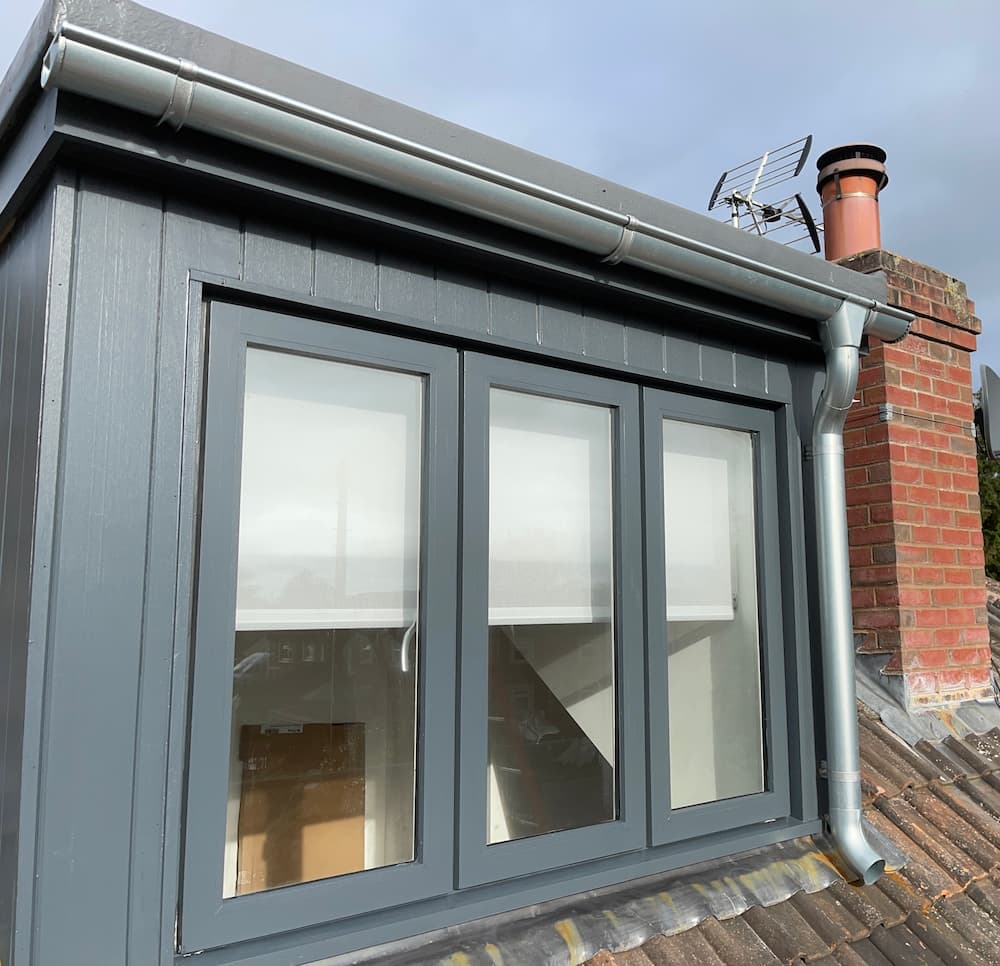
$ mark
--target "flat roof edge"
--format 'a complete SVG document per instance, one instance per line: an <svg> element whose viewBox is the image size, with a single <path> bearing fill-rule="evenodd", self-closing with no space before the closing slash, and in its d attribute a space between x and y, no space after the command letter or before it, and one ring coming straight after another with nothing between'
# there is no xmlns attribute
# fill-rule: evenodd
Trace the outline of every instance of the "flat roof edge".
<svg viewBox="0 0 1000 966"><path fill-rule="evenodd" d="M575 247L611 264L624 263L739 296L753 302L821 321L845 298L871 307L875 333L886 340L902 336L910 316L885 305L885 282L731 228L709 218L498 141L169 18L125 0L51 0L37 19L16 66L23 72L36 63L37 49L58 20L60 25L43 70L43 83L147 115L155 123L189 127ZM240 130L232 119L250 107L254 122ZM10 73L2 92L11 93Z"/></svg>

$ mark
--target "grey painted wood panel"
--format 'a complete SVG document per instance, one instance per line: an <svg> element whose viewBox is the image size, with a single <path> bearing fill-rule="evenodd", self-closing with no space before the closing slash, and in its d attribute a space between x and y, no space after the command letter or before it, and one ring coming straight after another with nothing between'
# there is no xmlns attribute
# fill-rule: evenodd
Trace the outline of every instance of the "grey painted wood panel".
<svg viewBox="0 0 1000 966"><path fill-rule="evenodd" d="M41 393L46 294L52 218L52 193L45 193L0 247L0 628L0 782L0 962L12 962L17 882L29 625L30 582Z"/></svg>
<svg viewBox="0 0 1000 966"><path fill-rule="evenodd" d="M395 254L382 254L380 259L377 308L385 312L401 315L416 321L432 324L436 316L436 284L434 267L422 261Z"/></svg>
<svg viewBox="0 0 1000 966"><path fill-rule="evenodd" d="M242 277L248 281L306 294L312 292L314 273L314 255L311 235L303 231L278 227L248 219L244 227L244 251Z"/></svg>
<svg viewBox="0 0 1000 966"><path fill-rule="evenodd" d="M624 364L626 360L625 341L625 329L622 317L612 312L595 309L588 309L585 305L583 318L584 332L584 353L589 358Z"/></svg>
<svg viewBox="0 0 1000 966"><path fill-rule="evenodd" d="M237 217L169 200L164 207L163 250L157 337L159 348L155 377L154 434L152 444L153 472L146 556L147 585L143 619L131 848L131 869L128 962L154 964L162 951L164 933L171 934L177 888L168 886L169 904L163 904L163 855L176 853L180 818L166 819L168 744L176 633L175 620L175 578L180 556L179 536L181 459L185 438L197 433L197 423L185 423L184 398L186 380L192 377L191 364L201 366L200 310L190 326L188 271L191 267L231 277L240 272L240 227ZM187 554L193 540L190 525L182 526ZM183 730L174 737L183 750ZM186 622L180 622L182 640Z"/></svg>
<svg viewBox="0 0 1000 966"><path fill-rule="evenodd" d="M48 663L48 635L53 549L57 529L55 522L61 430L71 266L76 216L76 174L68 170L54 176L50 266L45 321L42 384L30 580L28 649L26 662L23 742L15 908L16 928L11 962L32 962L36 876L36 853L40 787L45 688Z"/></svg>
<svg viewBox="0 0 1000 966"><path fill-rule="evenodd" d="M353 305L369 308L375 308L377 289L377 256L375 250L337 239L324 237L316 241L315 294Z"/></svg>
<svg viewBox="0 0 1000 966"><path fill-rule="evenodd" d="M701 377L704 382L716 385L735 388L735 368L734 353L731 348L704 343L701 346Z"/></svg>
<svg viewBox="0 0 1000 966"><path fill-rule="evenodd" d="M665 373L665 347L663 331L650 324L634 323L626 328L626 363L629 368L640 372L661 374Z"/></svg>
<svg viewBox="0 0 1000 966"><path fill-rule="evenodd" d="M665 345L665 371L671 376L687 382L700 381L701 377L701 363L700 346L697 341L689 338L683 338L669 334L664 337Z"/></svg>
<svg viewBox="0 0 1000 966"><path fill-rule="evenodd" d="M537 298L534 293L512 285L494 282L490 291L490 333L498 338L508 342L535 345L539 343L538 318L539 313Z"/></svg>
<svg viewBox="0 0 1000 966"><path fill-rule="evenodd" d="M547 348L580 356L584 355L584 323L581 304L544 295L539 300L539 322L538 329L540 343Z"/></svg>
<svg viewBox="0 0 1000 966"><path fill-rule="evenodd" d="M767 393L767 361L765 357L743 352L734 354L735 381L736 387L754 392Z"/></svg>
<svg viewBox="0 0 1000 966"><path fill-rule="evenodd" d="M74 962L125 962L130 896L130 830L144 601L162 220L161 198L98 181L83 184L79 201L68 374L66 378L58 521L48 645L50 652L39 816L34 961L38 963Z"/></svg>
<svg viewBox="0 0 1000 966"><path fill-rule="evenodd" d="M436 308L436 321L438 325L485 334L489 333L490 317L490 299L488 289L481 279L453 272L446 269L439 269L437 273Z"/></svg>

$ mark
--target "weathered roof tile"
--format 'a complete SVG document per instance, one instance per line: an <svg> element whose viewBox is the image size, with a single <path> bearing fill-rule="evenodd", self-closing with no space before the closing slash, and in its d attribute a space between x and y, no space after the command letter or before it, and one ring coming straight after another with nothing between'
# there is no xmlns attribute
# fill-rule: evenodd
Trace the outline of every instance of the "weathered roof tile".
<svg viewBox="0 0 1000 966"><path fill-rule="evenodd" d="M785 902L769 908L752 908L745 913L743 918L774 953L780 961L789 964L800 959L808 961L827 955L831 950L831 945L824 940L797 911L791 902Z"/></svg>
<svg viewBox="0 0 1000 966"><path fill-rule="evenodd" d="M708 919L700 925L699 929L712 946L721 960L731 966L776 966L780 961L775 954L742 917L721 922L714 918Z"/></svg>

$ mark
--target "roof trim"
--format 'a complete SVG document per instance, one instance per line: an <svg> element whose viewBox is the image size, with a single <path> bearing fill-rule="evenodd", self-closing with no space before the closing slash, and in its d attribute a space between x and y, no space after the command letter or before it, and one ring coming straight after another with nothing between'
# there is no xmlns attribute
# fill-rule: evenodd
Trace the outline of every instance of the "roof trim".
<svg viewBox="0 0 1000 966"><path fill-rule="evenodd" d="M45 58L41 79L45 88L59 88L135 111L177 128L185 126L510 227L587 252L606 262L627 264L819 321L830 317L844 301L869 308L865 331L890 342L904 336L912 316L873 297L872 279L848 275L830 266L777 246L733 234L724 246L704 239L706 233L678 231L671 221L648 221L625 209L615 210L571 193L491 167L204 67L94 30L63 22ZM685 213L690 218L718 228L712 221Z"/></svg>

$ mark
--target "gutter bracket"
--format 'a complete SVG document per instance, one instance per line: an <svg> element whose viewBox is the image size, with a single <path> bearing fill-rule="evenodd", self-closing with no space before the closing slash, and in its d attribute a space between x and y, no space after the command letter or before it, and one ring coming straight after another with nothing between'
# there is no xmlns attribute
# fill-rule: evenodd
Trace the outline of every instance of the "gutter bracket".
<svg viewBox="0 0 1000 966"><path fill-rule="evenodd" d="M184 59L179 59L172 93L169 101L163 113L157 121L156 126L167 124L177 132L183 127L190 113L194 98L195 86L199 69L195 63Z"/></svg>
<svg viewBox="0 0 1000 966"><path fill-rule="evenodd" d="M626 259L631 249L636 237L636 233L630 227L633 221L632 216L627 215L625 224L622 228L622 234L618 243L612 251L601 260L602 264L615 265Z"/></svg>

